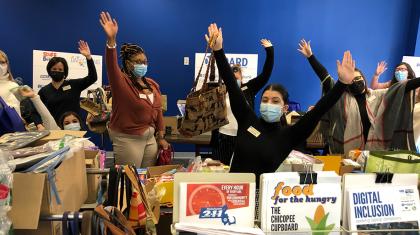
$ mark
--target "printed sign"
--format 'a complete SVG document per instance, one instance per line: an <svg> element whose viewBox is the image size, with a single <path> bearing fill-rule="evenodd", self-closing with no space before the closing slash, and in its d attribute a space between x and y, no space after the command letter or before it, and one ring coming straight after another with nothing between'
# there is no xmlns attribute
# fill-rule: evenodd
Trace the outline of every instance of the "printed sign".
<svg viewBox="0 0 420 235"><path fill-rule="evenodd" d="M225 226L240 226L253 227L254 221L255 199L255 183L250 183L180 183L180 222L185 222L190 223L195 222Z"/></svg>
<svg viewBox="0 0 420 235"><path fill-rule="evenodd" d="M33 88L36 93L44 86L50 83L51 79L48 74L46 68L49 61L52 57L61 57L65 58L68 64L69 68L69 73L66 79L74 79L83 78L88 75L88 71L86 59L82 54L72 53L49 51L33 50ZM96 55L91 55L94 61L98 79L97 81L81 93L81 97L86 97L88 89L94 89L98 87L102 86L102 56Z"/></svg>
<svg viewBox="0 0 420 235"><path fill-rule="evenodd" d="M408 63L412 68L416 76L416 77L420 77L420 57L408 56L404 56L402 61Z"/></svg>
<svg viewBox="0 0 420 235"><path fill-rule="evenodd" d="M419 229L420 215L419 193L416 186L398 186L382 187L375 186L371 187L352 187L348 189L348 200L347 204L348 208L350 230L377 230L392 229L396 230L401 229Z"/></svg>
<svg viewBox="0 0 420 235"><path fill-rule="evenodd" d="M334 230L338 231L340 228L341 204L341 188L340 177L334 172L317 172L317 184L299 184L300 178L298 172L283 172L277 173L262 174L261 179L260 209L261 229L265 232L311 232L319 231L323 234L338 234L338 232L331 232Z"/></svg>
<svg viewBox="0 0 420 235"><path fill-rule="evenodd" d="M258 54L226 54L226 56L230 65L239 64L241 68L242 73L243 83L245 83L257 76L258 64ZM211 53L208 53L204 62L203 68L200 74L199 81L197 86L197 90L201 88L209 61ZM194 80L197 76L201 65L202 64L205 53L195 53L195 71ZM216 77L215 81L218 81L218 70L216 64Z"/></svg>

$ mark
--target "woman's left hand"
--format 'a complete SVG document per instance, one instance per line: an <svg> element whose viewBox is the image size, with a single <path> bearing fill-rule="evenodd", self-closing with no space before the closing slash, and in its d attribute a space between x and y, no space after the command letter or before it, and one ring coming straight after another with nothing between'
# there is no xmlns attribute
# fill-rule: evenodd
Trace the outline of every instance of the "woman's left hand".
<svg viewBox="0 0 420 235"><path fill-rule="evenodd" d="M79 47L79 52L89 60L92 58L91 55L90 49L87 42L86 42L82 40L81 39L78 43Z"/></svg>
<svg viewBox="0 0 420 235"><path fill-rule="evenodd" d="M159 139L158 144L159 142L159 146L165 150L167 150L169 148L170 144L164 139Z"/></svg>

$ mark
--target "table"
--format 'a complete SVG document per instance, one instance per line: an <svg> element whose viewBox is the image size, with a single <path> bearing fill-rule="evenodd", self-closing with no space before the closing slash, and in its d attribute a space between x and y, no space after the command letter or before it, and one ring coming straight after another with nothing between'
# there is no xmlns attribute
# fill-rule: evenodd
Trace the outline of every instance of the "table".
<svg viewBox="0 0 420 235"><path fill-rule="evenodd" d="M199 156L200 154L200 148L205 147L209 147L210 145L211 135L205 134L204 134L197 136L192 137L188 137L178 134L176 135L169 135L165 136L165 140L171 143L190 144L194 144L195 146L195 156Z"/></svg>

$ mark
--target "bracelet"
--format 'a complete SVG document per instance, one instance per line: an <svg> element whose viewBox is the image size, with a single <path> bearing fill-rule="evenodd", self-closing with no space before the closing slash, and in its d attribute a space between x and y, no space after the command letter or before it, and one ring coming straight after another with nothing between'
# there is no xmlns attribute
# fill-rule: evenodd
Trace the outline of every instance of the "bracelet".
<svg viewBox="0 0 420 235"><path fill-rule="evenodd" d="M113 49L116 48L116 42L114 45L110 46L108 43L108 41L106 44L109 49Z"/></svg>

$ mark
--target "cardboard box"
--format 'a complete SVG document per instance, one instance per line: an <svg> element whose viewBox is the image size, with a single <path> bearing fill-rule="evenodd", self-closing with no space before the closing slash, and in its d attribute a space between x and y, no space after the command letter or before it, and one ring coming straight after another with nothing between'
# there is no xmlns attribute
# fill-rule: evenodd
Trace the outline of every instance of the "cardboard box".
<svg viewBox="0 0 420 235"><path fill-rule="evenodd" d="M175 169L181 168L181 165L164 165L162 166L157 166L147 167L147 177L150 178L157 177L164 173L169 171Z"/></svg>
<svg viewBox="0 0 420 235"><path fill-rule="evenodd" d="M162 204L173 204L173 189L174 185L173 181L168 181L164 182L156 183L157 189L163 190L166 192L165 193L160 200L161 205ZM171 170L180 168L182 166L180 165L163 165L165 166L160 166L148 167L147 170L147 177L150 178L155 178L160 176L164 173Z"/></svg>
<svg viewBox="0 0 420 235"><path fill-rule="evenodd" d="M354 171L352 170L356 170L355 169L353 166L349 165L347 165L341 164L340 167L339 175L342 176L347 173L350 173Z"/></svg>
<svg viewBox="0 0 420 235"><path fill-rule="evenodd" d="M14 229L37 229L40 215L61 214L65 211L78 211L87 198L87 183L84 151L80 148L78 149L73 149L73 155L68 154L65 159L55 170L55 182L59 196L61 200L61 205L57 204L55 197L52 196L49 182L46 173L13 173L14 180L13 183L13 200L12 209L8 214L13 223Z"/></svg>
<svg viewBox="0 0 420 235"><path fill-rule="evenodd" d="M341 161L342 161L343 156L339 155L334 156L330 155L332 156L314 156L314 158L315 158L322 161L324 164L323 171L334 171L338 174L340 174Z"/></svg>
<svg viewBox="0 0 420 235"><path fill-rule="evenodd" d="M305 164L292 164L282 163L276 171L277 172L296 172L305 171ZM321 160L315 159L315 163L311 164L306 164L312 166L312 171L323 171L324 165L324 164Z"/></svg>
<svg viewBox="0 0 420 235"><path fill-rule="evenodd" d="M78 137L84 137L84 135L88 132L84 131L80 131L64 130L50 130L50 134L47 136L39 140L30 145L33 146L39 146L44 144L48 142L53 140L57 140L62 138L66 135L70 135Z"/></svg>
<svg viewBox="0 0 420 235"><path fill-rule="evenodd" d="M87 177L87 185L88 195L87 199L85 203L88 204L95 203L97 198L98 191L101 180L101 175L97 174L88 174ZM86 168L100 169L98 156L99 150L85 150L85 160Z"/></svg>
<svg viewBox="0 0 420 235"><path fill-rule="evenodd" d="M165 133L168 135L178 135L179 133L178 129L180 120L177 116L164 116L163 118ZM169 134L167 130L168 129L170 129L171 130Z"/></svg>
<svg viewBox="0 0 420 235"><path fill-rule="evenodd" d="M47 235L45 234L52 235L62 235L62 222L58 221L48 222L50 221L40 221L38 227L38 229L31 230L27 229L14 229L13 234L16 235Z"/></svg>

